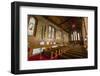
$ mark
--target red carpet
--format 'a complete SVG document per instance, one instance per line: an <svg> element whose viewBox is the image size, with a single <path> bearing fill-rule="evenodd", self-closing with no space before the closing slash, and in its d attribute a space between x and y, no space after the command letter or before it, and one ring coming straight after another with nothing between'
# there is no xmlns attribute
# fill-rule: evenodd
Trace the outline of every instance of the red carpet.
<svg viewBox="0 0 100 76"><path fill-rule="evenodd" d="M29 61L38 60L50 60L50 58L44 55L39 56L41 55L39 54L37 55L35 55L28 58Z"/></svg>

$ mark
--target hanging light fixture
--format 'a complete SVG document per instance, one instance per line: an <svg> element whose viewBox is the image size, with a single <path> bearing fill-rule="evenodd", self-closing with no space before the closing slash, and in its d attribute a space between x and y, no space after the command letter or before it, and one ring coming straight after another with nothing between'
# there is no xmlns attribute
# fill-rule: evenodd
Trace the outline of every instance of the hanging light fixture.
<svg viewBox="0 0 100 76"><path fill-rule="evenodd" d="M44 45L45 43L46 42L42 41L41 40L40 45Z"/></svg>

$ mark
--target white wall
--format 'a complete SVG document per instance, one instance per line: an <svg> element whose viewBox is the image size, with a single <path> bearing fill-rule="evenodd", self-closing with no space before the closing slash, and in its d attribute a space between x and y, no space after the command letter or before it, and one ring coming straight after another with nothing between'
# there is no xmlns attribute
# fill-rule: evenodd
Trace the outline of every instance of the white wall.
<svg viewBox="0 0 100 76"><path fill-rule="evenodd" d="M11 12L11 8L10 3L15 0L0 0L0 76L14 76L14 75L10 73L10 61L11 53L10 55L11 51L11 47L10 49L11 45L11 38L10 40L11 32L10 34L11 26L11 14L10 16ZM100 12L100 0L20 0L23 1L37 2L52 3L67 4L82 5L98 6L99 8L98 12L99 10L99 14ZM98 76L100 75L100 68L97 70L93 70L77 71L69 71L71 72L67 71L63 72L47 73L34 74L34 75L35 76L56 76L54 75L58 76L62 76L63 73L63 76L76 76L74 75L81 76L95 76L93 75ZM32 76L33 74L27 74L24 76L30 76L28 75ZM99 36L98 40L99 38L98 42L100 42L100 34ZM99 17L98 20L100 20L100 13L98 16ZM100 66L100 59L98 59L99 61L99 68ZM97 57L100 57L100 52L99 50L99 56ZM100 23L99 21L99 24L97 24L100 25ZM97 27L100 28L99 26ZM100 33L100 29L99 30ZM22 74L21 76L23 76ZM99 44L100 46L100 43Z"/></svg>

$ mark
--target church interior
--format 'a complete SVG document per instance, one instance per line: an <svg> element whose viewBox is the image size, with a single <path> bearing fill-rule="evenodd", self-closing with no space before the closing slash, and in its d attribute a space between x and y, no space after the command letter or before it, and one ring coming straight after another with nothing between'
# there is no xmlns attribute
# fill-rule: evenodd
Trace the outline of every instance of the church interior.
<svg viewBox="0 0 100 76"><path fill-rule="evenodd" d="M50 16L34 15L28 15L27 17L28 33L27 38L28 36L28 57L27 55L28 61L41 60L50 60L67 59L73 59L88 58L88 49L87 51L88 45L88 38L87 34L88 28L88 17L81 17L65 16Z"/></svg>

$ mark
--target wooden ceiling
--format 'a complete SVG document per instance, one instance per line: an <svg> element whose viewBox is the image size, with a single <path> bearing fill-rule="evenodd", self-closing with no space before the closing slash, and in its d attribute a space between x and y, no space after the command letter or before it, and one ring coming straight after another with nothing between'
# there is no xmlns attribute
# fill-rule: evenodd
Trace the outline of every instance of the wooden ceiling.
<svg viewBox="0 0 100 76"><path fill-rule="evenodd" d="M64 31L69 32L73 30L72 25L74 24L75 25L75 29L78 30L82 29L81 28L82 21L82 17L70 17L56 16L43 16L43 17L51 22L64 30Z"/></svg>

